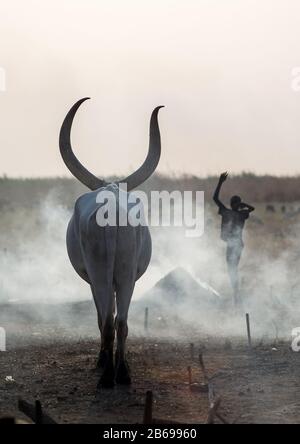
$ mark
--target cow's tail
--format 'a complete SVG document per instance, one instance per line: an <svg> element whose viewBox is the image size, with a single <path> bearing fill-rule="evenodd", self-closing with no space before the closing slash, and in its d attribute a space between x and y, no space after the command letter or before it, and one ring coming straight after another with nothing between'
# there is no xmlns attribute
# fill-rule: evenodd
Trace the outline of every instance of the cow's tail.
<svg viewBox="0 0 300 444"><path fill-rule="evenodd" d="M114 273L115 261L117 245L117 238L118 232L117 234L118 226L108 226L110 225L104 227L105 246L106 252L106 263L107 267L106 272L107 281L106 283L106 287L110 295L110 299L109 310L111 315L113 316L115 311L115 298L114 277Z"/></svg>

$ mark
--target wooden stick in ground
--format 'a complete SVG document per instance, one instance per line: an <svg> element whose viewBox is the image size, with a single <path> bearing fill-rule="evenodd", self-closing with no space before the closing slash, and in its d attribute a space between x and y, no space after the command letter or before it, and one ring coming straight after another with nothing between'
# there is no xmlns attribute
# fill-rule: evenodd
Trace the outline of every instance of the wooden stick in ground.
<svg viewBox="0 0 300 444"><path fill-rule="evenodd" d="M35 423L38 424L43 424L43 413L41 404L39 400L36 400L35 403L36 414L36 418Z"/></svg>
<svg viewBox="0 0 300 444"><path fill-rule="evenodd" d="M203 357L202 353L199 353L199 361L204 377L205 383L207 384L208 388L208 395L209 405L210 407L207 422L209 424L213 423L214 417L214 416L218 417L219 420L225 424L229 424L229 422L220 414L217 411L219 407L221 402L221 398L217 398L215 401L215 394L212 382L208 376L204 363Z"/></svg>
<svg viewBox="0 0 300 444"><path fill-rule="evenodd" d="M212 424L214 423L214 419L217 413L217 411L219 407L221 402L221 398L217 398L216 400L211 406L209 410L207 419L206 423L208 424Z"/></svg>
<svg viewBox="0 0 300 444"><path fill-rule="evenodd" d="M152 416L153 402L153 395L152 391L147 391L146 394L145 406L144 413L143 424L152 424L153 422Z"/></svg>
<svg viewBox="0 0 300 444"><path fill-rule="evenodd" d="M205 383L209 384L209 378L204 364L203 357L202 353L199 353L199 360L200 366L202 370L204 378Z"/></svg>
<svg viewBox="0 0 300 444"><path fill-rule="evenodd" d="M189 387L191 388L192 383L192 379L191 368L190 366L187 367L188 373L188 379Z"/></svg>
<svg viewBox="0 0 300 444"><path fill-rule="evenodd" d="M199 360L200 366L202 370L204 378L204 380L208 387L208 396L210 407L214 402L215 395L214 391L213 386L208 375L205 367L202 353L199 353Z"/></svg>
<svg viewBox="0 0 300 444"><path fill-rule="evenodd" d="M246 313L246 322L247 328L248 344L249 348L252 348L251 335L250 324L250 320L249 313Z"/></svg>
<svg viewBox="0 0 300 444"><path fill-rule="evenodd" d="M37 412L36 405L32 405L29 403L21 399L19 399L18 403L18 407L20 411L30 418L33 422L37 423ZM43 412L42 415L42 423L45 424L57 424L50 416Z"/></svg>
<svg viewBox="0 0 300 444"><path fill-rule="evenodd" d="M214 404L215 400L215 394L213 386L213 385L210 381L207 383L208 387L208 397L210 406Z"/></svg>

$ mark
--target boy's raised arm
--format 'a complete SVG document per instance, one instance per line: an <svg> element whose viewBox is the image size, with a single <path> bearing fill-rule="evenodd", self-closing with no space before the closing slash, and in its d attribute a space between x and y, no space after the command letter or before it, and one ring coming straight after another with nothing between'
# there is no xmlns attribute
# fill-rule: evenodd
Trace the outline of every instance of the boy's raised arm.
<svg viewBox="0 0 300 444"><path fill-rule="evenodd" d="M225 182L228 176L228 174L229 173L225 172L221 174L216 188L213 197L213 199L216 204L219 208L226 208L224 204L220 201L219 196L219 195L223 182Z"/></svg>

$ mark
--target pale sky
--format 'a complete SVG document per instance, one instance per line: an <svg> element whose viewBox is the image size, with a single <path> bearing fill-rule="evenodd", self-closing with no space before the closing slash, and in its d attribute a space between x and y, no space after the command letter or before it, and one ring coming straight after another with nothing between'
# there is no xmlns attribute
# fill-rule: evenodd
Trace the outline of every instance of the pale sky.
<svg viewBox="0 0 300 444"><path fill-rule="evenodd" d="M168 173L214 174L226 170L236 173L246 169L257 173L290 174L300 173L300 93L291 90L292 69L300 65L300 0L43 0L0 0L0 65L6 74L6 90L0 93L0 140L1 154L0 173L12 176L38 176L69 175L59 155L58 134L64 116L74 102L87 95L93 98L82 106L74 122L73 147L81 162L97 175L126 174L139 167L147 152L149 119L152 109L159 104L167 106L159 113L162 138L162 155L158 171Z"/></svg>

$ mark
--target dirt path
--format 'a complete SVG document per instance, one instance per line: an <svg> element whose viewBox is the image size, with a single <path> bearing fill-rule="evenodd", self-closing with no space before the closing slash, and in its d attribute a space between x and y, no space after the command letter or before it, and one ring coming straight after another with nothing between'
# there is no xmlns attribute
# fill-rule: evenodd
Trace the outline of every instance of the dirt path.
<svg viewBox="0 0 300 444"><path fill-rule="evenodd" d="M189 344L172 343L152 340L132 339L128 341L129 359L132 370L133 384L130 388L118 387L112 390L102 390L96 394L98 375L93 371L98 349L98 342L93 340L58 342L47 345L27 345L23 342L22 347L0 353L0 415L17 414L17 401L19 396L31 402L39 398L48 413L61 423L138 423L142 421L145 392L152 389L154 396L154 416L189 423L200 423L205 421L208 408L207 393L190 393L187 383L187 366L191 365L195 382L203 382L203 377L199 368L197 356L191 361ZM245 346L235 346L231 349L224 349L224 345L206 347L204 357L209 374L214 376L214 384L217 394L222 396L221 412L230 422L251 423L268 422L275 423L300 422L300 355L290 351L288 344L281 344L276 351L270 346L258 347L252 352L248 352ZM12 376L15 382L5 382L5 376Z"/></svg>

